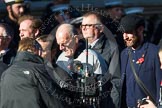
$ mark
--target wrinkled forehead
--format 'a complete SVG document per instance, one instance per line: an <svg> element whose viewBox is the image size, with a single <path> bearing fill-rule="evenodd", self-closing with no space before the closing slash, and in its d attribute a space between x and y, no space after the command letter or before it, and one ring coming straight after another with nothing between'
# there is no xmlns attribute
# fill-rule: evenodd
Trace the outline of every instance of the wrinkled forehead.
<svg viewBox="0 0 162 108"><path fill-rule="evenodd" d="M59 32L56 36L57 42L59 43L63 43L70 39L71 37L69 33L67 32Z"/></svg>
<svg viewBox="0 0 162 108"><path fill-rule="evenodd" d="M91 15L83 17L82 25L83 24L95 24L100 23L100 22L95 15Z"/></svg>

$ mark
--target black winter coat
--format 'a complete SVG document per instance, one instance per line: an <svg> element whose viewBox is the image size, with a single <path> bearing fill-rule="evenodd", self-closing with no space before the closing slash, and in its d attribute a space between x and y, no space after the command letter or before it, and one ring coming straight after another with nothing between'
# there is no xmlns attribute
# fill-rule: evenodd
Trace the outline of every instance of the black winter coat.
<svg viewBox="0 0 162 108"><path fill-rule="evenodd" d="M16 57L14 62L12 66L11 66L2 74L1 81L1 85L0 91L1 89L0 96L0 108L68 108L68 105L64 103L67 103L63 101L62 101L58 98L54 96L50 95L49 96L48 90L50 83L48 85L48 81L51 82L51 80L47 73L47 70L45 65L43 59L38 56L28 52L19 52ZM57 84L53 83L53 87L57 87L59 86ZM58 90L58 91L62 92L59 90Z"/></svg>

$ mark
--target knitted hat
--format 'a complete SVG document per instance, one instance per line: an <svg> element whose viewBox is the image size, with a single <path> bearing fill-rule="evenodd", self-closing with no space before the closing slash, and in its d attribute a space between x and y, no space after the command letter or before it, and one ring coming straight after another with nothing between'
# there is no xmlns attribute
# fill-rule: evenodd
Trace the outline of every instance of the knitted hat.
<svg viewBox="0 0 162 108"><path fill-rule="evenodd" d="M132 14L128 15L127 15L121 19L119 30L123 32L124 33L131 33L135 30L140 26L145 26L145 22L143 17L138 15Z"/></svg>

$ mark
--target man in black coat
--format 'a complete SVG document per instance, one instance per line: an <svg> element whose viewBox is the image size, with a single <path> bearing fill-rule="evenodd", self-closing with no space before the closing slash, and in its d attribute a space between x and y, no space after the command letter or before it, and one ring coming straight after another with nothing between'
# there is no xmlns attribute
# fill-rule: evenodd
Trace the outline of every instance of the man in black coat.
<svg viewBox="0 0 162 108"><path fill-rule="evenodd" d="M41 48L37 41L33 39L29 38L24 38L24 39L20 41L19 46L18 52L14 62L13 63L2 75L0 85L0 108L30 108L28 107L35 108L68 108L68 104L70 99L66 96L68 95L64 96L64 90L60 89L60 86L57 84L59 81L54 82L51 78L48 73L49 68L44 64L44 60L40 57L41 55Z"/></svg>
<svg viewBox="0 0 162 108"><path fill-rule="evenodd" d="M4 63L1 61L0 62L0 77L3 72L4 71L9 67Z"/></svg>

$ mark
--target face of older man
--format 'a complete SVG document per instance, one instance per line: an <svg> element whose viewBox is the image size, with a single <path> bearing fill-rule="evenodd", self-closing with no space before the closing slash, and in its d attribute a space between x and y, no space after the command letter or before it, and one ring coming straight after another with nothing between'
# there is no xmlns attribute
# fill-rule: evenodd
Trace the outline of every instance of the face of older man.
<svg viewBox="0 0 162 108"><path fill-rule="evenodd" d="M60 32L56 34L57 43L58 43L60 50L62 50L65 54L66 57L70 57L74 56L74 55L76 48L76 37L70 36L68 33L64 32Z"/></svg>
<svg viewBox="0 0 162 108"><path fill-rule="evenodd" d="M83 19L81 27L83 35L84 38L88 39L88 42L91 43L95 41L99 36L100 32L101 34L102 29L102 25L97 19L95 15L90 15L86 17L83 17Z"/></svg>

